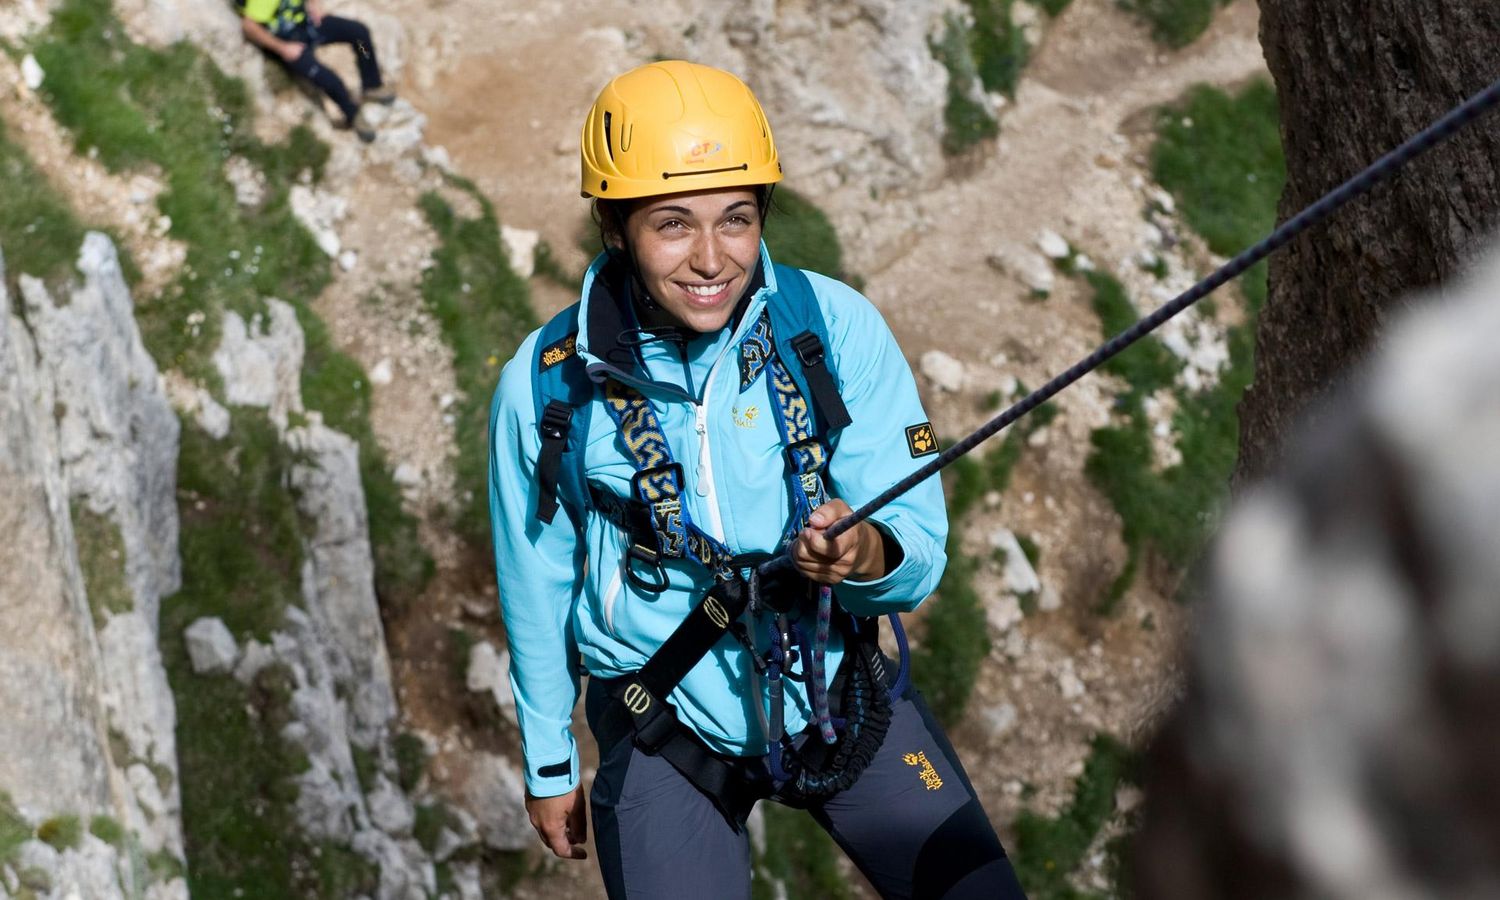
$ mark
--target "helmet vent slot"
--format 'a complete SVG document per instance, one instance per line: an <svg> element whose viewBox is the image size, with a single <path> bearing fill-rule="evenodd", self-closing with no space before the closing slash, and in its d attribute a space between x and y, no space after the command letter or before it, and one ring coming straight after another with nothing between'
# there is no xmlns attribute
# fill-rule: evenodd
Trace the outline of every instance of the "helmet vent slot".
<svg viewBox="0 0 1500 900"><path fill-rule="evenodd" d="M612 113L606 110L603 116L603 125L607 151L611 160L614 160L614 154L611 137Z"/></svg>

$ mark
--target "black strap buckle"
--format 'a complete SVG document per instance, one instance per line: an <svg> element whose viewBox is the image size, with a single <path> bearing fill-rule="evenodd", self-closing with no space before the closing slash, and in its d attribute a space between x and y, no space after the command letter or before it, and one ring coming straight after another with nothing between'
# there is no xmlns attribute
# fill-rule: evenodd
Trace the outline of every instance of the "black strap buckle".
<svg viewBox="0 0 1500 900"><path fill-rule="evenodd" d="M630 583L638 589L647 593L658 594L664 592L669 586L669 578L659 553L655 550L633 542L626 551L625 574ZM637 574L635 562L644 563L653 576L653 580L648 580Z"/></svg>
<svg viewBox="0 0 1500 900"><path fill-rule="evenodd" d="M565 440L570 429L573 412L573 408L558 401L552 401L547 404L538 427L544 439L553 440Z"/></svg>
<svg viewBox="0 0 1500 900"><path fill-rule="evenodd" d="M791 344L799 359L804 367L818 366L823 364L825 357L825 349L822 342L814 332L806 331L792 338Z"/></svg>

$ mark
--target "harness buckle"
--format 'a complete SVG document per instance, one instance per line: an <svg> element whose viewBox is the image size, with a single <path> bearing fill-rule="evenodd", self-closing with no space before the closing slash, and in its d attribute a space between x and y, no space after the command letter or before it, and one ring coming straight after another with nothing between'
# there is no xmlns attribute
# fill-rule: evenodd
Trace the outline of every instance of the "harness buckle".
<svg viewBox="0 0 1500 900"><path fill-rule="evenodd" d="M684 479L683 468L679 463L671 462L665 464L637 470L632 477L632 490L636 497L654 509L657 503L676 499L680 496Z"/></svg>
<svg viewBox="0 0 1500 900"><path fill-rule="evenodd" d="M669 578L659 553L655 550L633 542L627 550L624 568L627 579L638 589L647 593L658 594L664 592L669 586ZM637 574L634 562L642 562L648 567L654 578L649 581Z"/></svg>
<svg viewBox="0 0 1500 900"><path fill-rule="evenodd" d="M819 366L825 361L825 351L822 341L812 331L806 331L794 337L790 342L800 361L804 367Z"/></svg>
<svg viewBox="0 0 1500 900"><path fill-rule="evenodd" d="M573 411L572 407L559 403L553 402L548 404L544 410L542 418L539 424L539 429L544 438L552 440L561 440L565 439L570 428Z"/></svg>
<svg viewBox="0 0 1500 900"><path fill-rule="evenodd" d="M636 743L645 753L652 755L658 753L676 731L677 721L662 699L657 697L637 678L629 679L617 695L617 699L630 715Z"/></svg>

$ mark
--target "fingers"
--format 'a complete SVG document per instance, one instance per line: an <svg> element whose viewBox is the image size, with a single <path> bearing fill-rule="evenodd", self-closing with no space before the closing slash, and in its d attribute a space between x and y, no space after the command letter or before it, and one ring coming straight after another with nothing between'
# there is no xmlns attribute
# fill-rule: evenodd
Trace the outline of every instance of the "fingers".
<svg viewBox="0 0 1500 900"><path fill-rule="evenodd" d="M792 560L802 574L813 580L829 584L836 584L848 577L853 570L859 544L859 537L854 529L834 539L828 538L825 533L833 524L850 514L851 510L844 500L834 499L813 511L808 522L791 549Z"/></svg>
<svg viewBox="0 0 1500 900"><path fill-rule="evenodd" d="M587 839L587 827L586 806L583 794L581 790L576 793L576 797L572 808L569 814L567 822L568 835L573 842L579 844L585 843Z"/></svg>
<svg viewBox="0 0 1500 900"><path fill-rule="evenodd" d="M569 794L546 798L528 798L526 803L531 823L542 841L557 857L565 859L587 859L587 851L581 846L586 839L583 792L579 787Z"/></svg>

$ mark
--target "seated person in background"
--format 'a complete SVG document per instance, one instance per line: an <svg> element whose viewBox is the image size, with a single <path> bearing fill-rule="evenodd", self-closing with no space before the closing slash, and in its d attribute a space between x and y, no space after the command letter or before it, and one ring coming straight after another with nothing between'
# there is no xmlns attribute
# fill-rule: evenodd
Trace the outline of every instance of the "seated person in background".
<svg viewBox="0 0 1500 900"><path fill-rule="evenodd" d="M241 11L243 32L248 40L275 57L293 74L311 81L338 106L343 115L340 127L353 129L363 142L373 141L376 131L360 113L360 104L355 103L339 76L318 61L314 53L321 44L348 43L354 48L362 85L361 100L390 104L395 98L395 93L383 84L369 29L359 21L325 15L320 0L237 0Z"/></svg>

